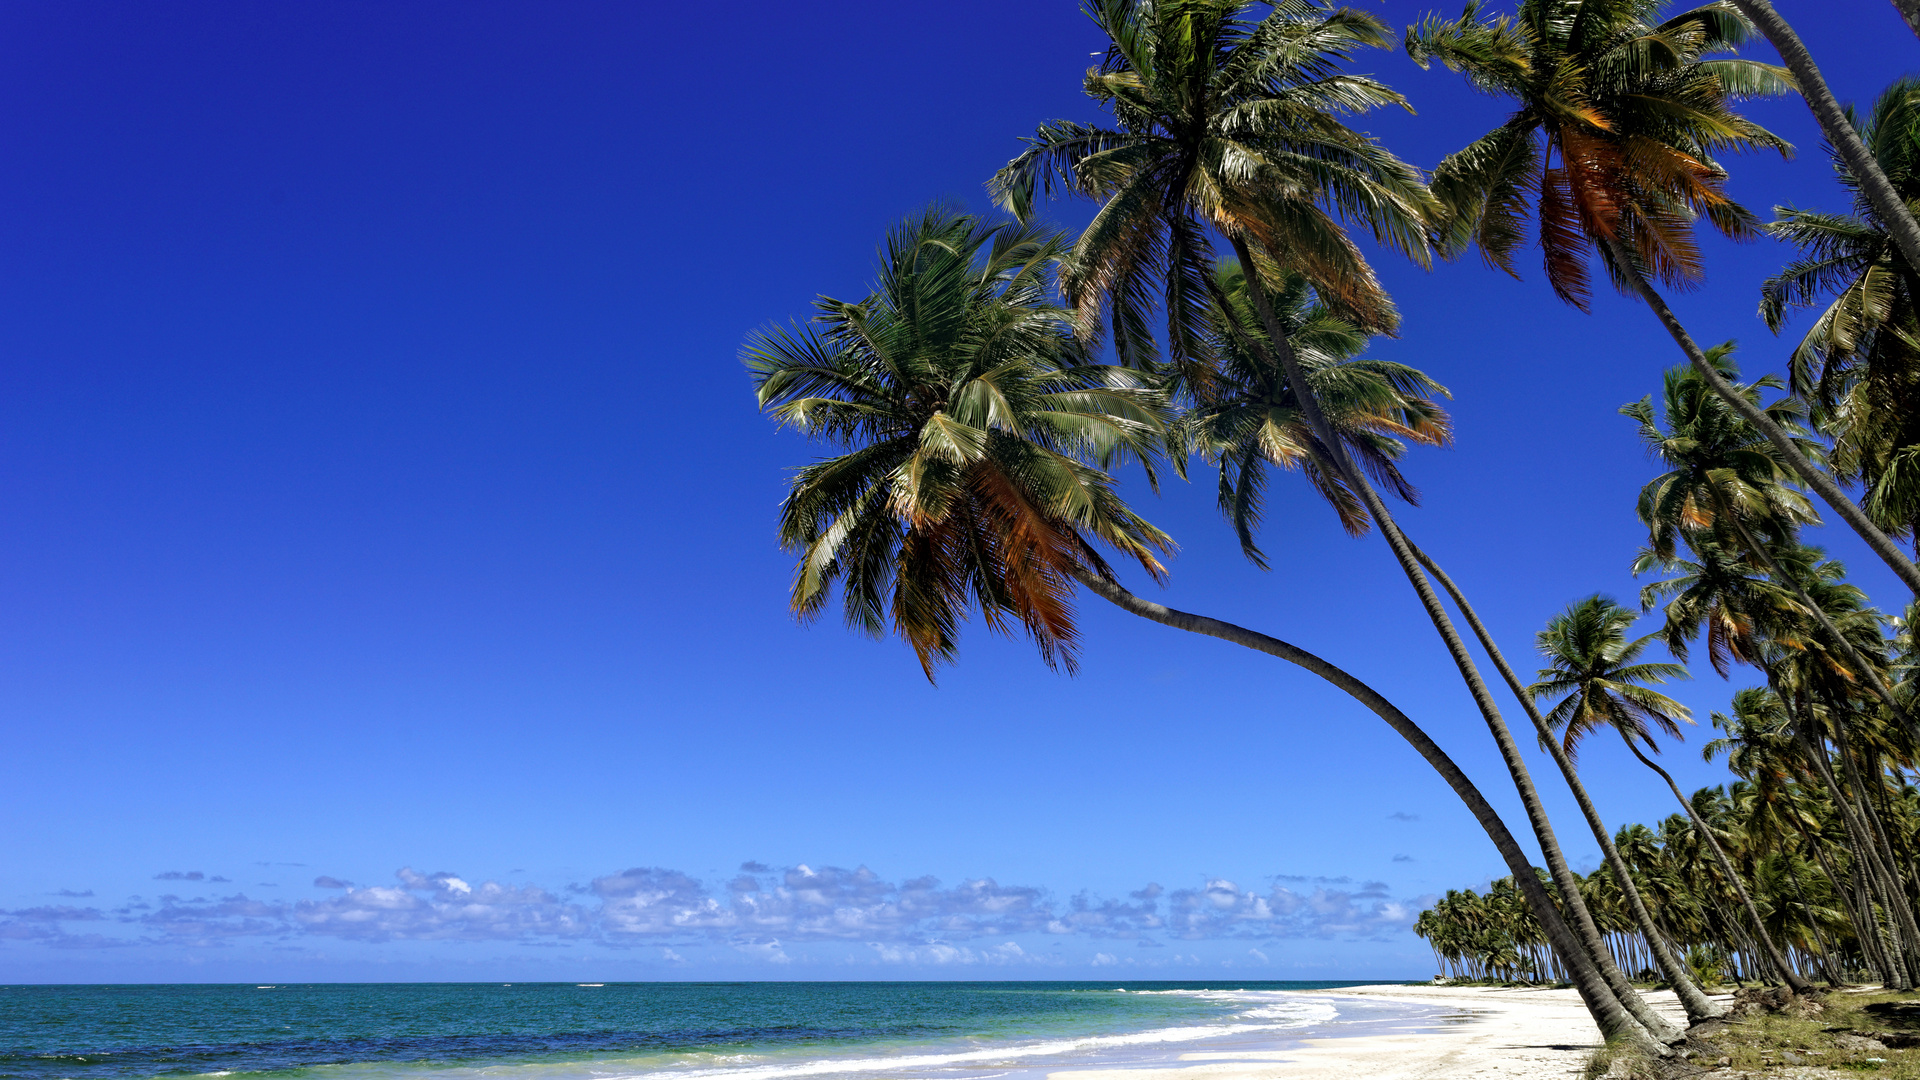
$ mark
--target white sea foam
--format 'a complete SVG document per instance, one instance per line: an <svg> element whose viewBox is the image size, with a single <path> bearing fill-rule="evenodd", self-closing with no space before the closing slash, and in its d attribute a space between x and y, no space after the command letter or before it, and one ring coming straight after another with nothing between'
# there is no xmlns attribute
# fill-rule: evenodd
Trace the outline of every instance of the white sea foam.
<svg viewBox="0 0 1920 1080"><path fill-rule="evenodd" d="M606 1080L639 1080L646 1077L670 1076L676 1080L787 1080L791 1078L871 1072L914 1073L938 1072L975 1063L1015 1066L1029 1059L1078 1055L1094 1055L1128 1049L1291 1030L1327 1022L1339 1014L1334 1002L1276 991L1203 991L1173 990L1131 992L1178 995L1252 1006L1233 1014L1227 1022L1162 1028L1125 1033L1044 1040L942 1052L767 1062L764 1058L755 1063L719 1068L676 1069L605 1075Z"/></svg>

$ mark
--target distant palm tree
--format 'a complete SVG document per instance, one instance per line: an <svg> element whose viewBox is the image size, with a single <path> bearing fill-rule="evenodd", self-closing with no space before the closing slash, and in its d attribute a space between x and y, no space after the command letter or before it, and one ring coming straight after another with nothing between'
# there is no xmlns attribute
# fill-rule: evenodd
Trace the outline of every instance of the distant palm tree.
<svg viewBox="0 0 1920 1080"><path fill-rule="evenodd" d="M1645 755L1639 744L1658 751L1652 732L1655 727L1677 740L1682 735L1677 721L1688 720L1688 709L1647 685L1687 676L1686 669L1673 663L1636 663L1655 634L1631 640L1626 635L1637 614L1598 594L1577 602L1551 620L1537 638L1539 650L1549 662L1530 689L1537 698L1561 698L1545 717L1562 735L1567 754L1574 756L1583 737L1596 730L1608 727L1618 733L1634 756L1666 782L1700 832L1747 911L1753 932L1782 978L1798 993L1812 989L1781 953L1751 895L1711 829L1696 813L1669 773Z"/></svg>
<svg viewBox="0 0 1920 1080"><path fill-rule="evenodd" d="M1447 237L1457 247L1476 242L1489 262L1512 273L1512 257L1533 215L1549 282L1561 298L1585 311L1589 300L1588 256L1596 253L1618 287L1646 303L1709 386L1780 450L1782 460L1853 528L1918 596L1920 571L1827 474L1797 452L1790 436L1727 383L1665 302L1659 287L1689 288L1705 274L1692 224L1701 217L1724 235L1740 241L1758 235L1758 221L1725 194L1726 173L1714 160L1718 152L1789 148L1786 143L1733 109L1740 98L1790 92L1794 84L1779 67L1714 55L1739 45L1752 31L1746 20L1718 2L1655 23L1658 5L1642 0L1523 0L1515 17L1486 17L1476 2L1458 19L1431 18L1407 32L1406 47L1417 63L1439 60L1482 90L1513 99L1518 109L1498 128L1444 159L1433 173L1433 191L1454 215Z"/></svg>

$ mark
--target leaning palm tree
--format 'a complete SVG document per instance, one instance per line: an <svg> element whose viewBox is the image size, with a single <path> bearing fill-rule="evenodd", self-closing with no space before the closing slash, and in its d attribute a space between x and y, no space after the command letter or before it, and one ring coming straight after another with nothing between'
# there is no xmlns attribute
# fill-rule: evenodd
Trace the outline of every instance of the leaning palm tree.
<svg viewBox="0 0 1920 1080"><path fill-rule="evenodd" d="M1515 17L1485 18L1476 2L1457 20L1431 19L1407 31L1406 49L1422 65L1435 59L1464 74L1477 88L1513 99L1518 107L1503 125L1440 162L1432 186L1454 217L1448 236L1454 245L1477 244L1490 263L1508 271L1532 213L1549 283L1561 298L1585 311L1590 294L1588 260L1596 254L1618 287L1646 303L1709 386L1778 448L1783 460L1920 596L1920 571L1829 475L1798 453L1791 437L1723 378L1666 303L1660 288L1689 288L1705 274L1692 224L1701 217L1729 239L1755 237L1759 223L1726 195L1718 152L1789 148L1781 139L1734 111L1739 98L1792 90L1785 71L1752 61L1714 56L1741 44L1752 27L1720 2L1656 23L1648 0L1523 0Z"/></svg>
<svg viewBox="0 0 1920 1080"><path fill-rule="evenodd" d="M1830 463L1838 478L1863 486L1862 508L1889 535L1913 537L1920 520L1920 333L1920 279L1868 202L1860 183L1843 159L1835 159L1836 178L1854 197L1850 213L1836 214L1780 207L1768 231L1800 247L1804 255L1763 285L1761 314L1777 333L1791 308L1814 305L1830 297L1796 347L1790 361L1794 392L1812 405L1815 418L1835 436ZM1847 113L1903 200L1920 199L1920 78L1904 77L1887 86L1864 120Z"/></svg>
<svg viewBox="0 0 1920 1080"><path fill-rule="evenodd" d="M1293 0L1258 16L1244 0L1098 0L1089 11L1111 43L1102 64L1086 74L1085 91L1114 115L1112 129L1062 121L1043 125L1022 152L989 182L998 201L1023 219L1055 185L1103 204L1077 242L1064 290L1091 335L1103 308L1121 358L1150 363L1150 306L1157 293L1164 309L1171 364L1185 391L1204 405L1215 390L1203 347L1210 306L1242 331L1236 311L1209 273L1216 237L1230 245L1246 274L1247 293L1264 339L1249 346L1293 388L1313 385L1271 301L1269 268L1287 266L1301 273L1331 310L1365 331L1391 330L1397 317L1342 223L1343 218L1370 229L1377 240L1425 264L1435 204L1417 172L1341 121L1340 115L1405 101L1376 80L1341 73L1340 66L1359 48L1386 45L1385 27L1370 14ZM1498 744L1558 889L1582 936L1579 954L1566 957L1604 1030L1670 1032L1613 967L1587 913L1515 740L1407 538L1350 454L1312 392L1297 395L1301 418L1326 455L1325 468L1359 499L1408 576ZM1544 924L1553 901L1530 873L1519 884Z"/></svg>
<svg viewBox="0 0 1920 1080"><path fill-rule="evenodd" d="M1102 464L1132 458L1147 464L1165 438L1161 392L1143 387L1135 372L1090 363L1067 312L1049 302L1049 272L1060 261L1061 241L1041 231L935 210L896 229L885 247L876 291L859 302L821 299L813 326L766 330L750 337L743 352L761 404L777 421L845 451L797 470L781 510L781 540L798 555L791 606L804 619L825 611L837 586L849 625L878 636L891 627L911 645L928 675L956 656L959 625L971 611L999 631L1022 626L1046 660L1070 665L1074 655L1073 582L1149 621L1229 641L1301 666L1350 694L1404 737L1464 801L1513 872L1533 878L1527 854L1471 780L1419 726L1370 686L1319 656L1277 638L1144 600L1120 586L1098 550L1102 544L1140 562L1155 577L1170 540L1120 501ZM1538 920L1563 954L1579 945L1550 903ZM1636 1032L1616 1003L1612 1013L1596 1012L1608 1034Z"/></svg>
<svg viewBox="0 0 1920 1080"><path fill-rule="evenodd" d="M1575 766L1580 738L1586 731L1571 727L1568 712L1572 697L1548 714L1538 714L1537 699L1566 689L1553 671L1543 670L1536 676L1541 680L1521 691L1532 715L1539 716L1542 744L1558 762L1618 887L1626 914L1647 942L1656 965L1676 993L1690 1021L1695 1023L1725 1015L1727 1008L1711 1001L1693 978L1684 960L1673 952L1642 897L1628 865L1615 844ZM1557 639L1550 650L1547 636L1566 626L1576 611L1591 615L1590 609L1600 599L1596 596L1554 619L1540 636L1540 650L1551 658L1567 651ZM1652 680L1684 676L1686 670L1676 665L1639 665L1615 673L1620 680ZM1637 687L1621 691L1631 703L1643 688ZM1631 647L1635 656L1645 648L1644 640ZM1563 732L1557 743L1552 733Z"/></svg>
<svg viewBox="0 0 1920 1080"><path fill-rule="evenodd" d="M1562 735L1563 746L1571 758L1585 736L1603 728L1614 729L1641 763L1661 776L1691 818L1745 907L1754 935L1781 976L1797 993L1811 989L1778 948L1753 898L1709 826L1700 819L1669 773L1643 753L1640 744L1659 752L1652 733L1655 727L1677 740L1682 735L1677 721L1690 719L1686 708L1648 685L1686 676L1686 669L1677 664L1637 662L1655 635L1630 640L1626 634L1638 615L1603 596L1596 595L1577 602L1551 620L1537 638L1539 650L1549 663L1529 690L1537 697L1559 697L1559 701L1545 716Z"/></svg>
<svg viewBox="0 0 1920 1080"><path fill-rule="evenodd" d="M876 292L858 303L822 297L814 326L763 331L744 350L762 404L782 423L854 450L799 469L782 509L781 541L800 555L791 597L795 611L810 618L824 610L838 584L847 623L878 635L889 626L911 645L928 677L956 651L958 628L971 608L995 631L1023 626L1049 663L1073 664L1076 633L1069 600L1075 571L1108 572L1096 541L1134 558L1155 578L1170 540L1120 501L1110 477L1088 460L1150 459L1163 424L1163 399L1128 373L1093 364L1047 295L1064 245L1057 235L934 209L890 235Z"/></svg>

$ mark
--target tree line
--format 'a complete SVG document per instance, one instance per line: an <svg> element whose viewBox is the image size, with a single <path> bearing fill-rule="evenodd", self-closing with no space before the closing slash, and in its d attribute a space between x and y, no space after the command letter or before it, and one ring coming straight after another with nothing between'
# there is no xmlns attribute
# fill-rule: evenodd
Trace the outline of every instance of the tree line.
<svg viewBox="0 0 1920 1080"><path fill-rule="evenodd" d="M1548 969L1574 984L1603 1033L1656 1051L1684 1035L1647 1006L1628 974L1657 970L1696 1023L1724 1011L1702 992L1692 927L1614 841L1576 767L1583 736L1611 728L1639 755L1684 712L1651 687L1679 672L1638 661L1650 640L1626 635L1634 614L1601 597L1575 605L1546 632L1550 669L1525 686L1461 590L1393 515L1419 496L1401 465L1410 447L1451 441L1445 388L1421 371L1365 356L1370 338L1399 331L1399 315L1354 235L1423 266L1472 252L1518 277L1518 249L1532 241L1553 294L1584 311L1595 272L1651 309L1686 360L1653 398L1626 408L1666 471L1642 492L1644 602L1663 613L1657 640L1680 661L1701 646L1717 669L1760 668L1811 779L1795 798L1826 798L1844 843L1826 880L1892 986L1920 977L1910 841L1888 808L1907 796L1913 679L1887 623L1801 533L1825 505L1918 596L1920 575L1905 550L1920 514L1919 228L1906 201L1920 194L1920 88L1897 82L1864 118L1835 102L1803 46L1765 0L1723 0L1668 16L1654 0L1524 0L1512 15L1468 8L1409 27L1398 44L1423 66L1436 61L1513 106L1504 123L1426 170L1404 162L1346 118L1407 101L1384 83L1346 70L1359 50L1396 44L1374 15L1306 0L1095 0L1087 10L1110 44L1082 86L1111 123L1047 121L987 184L1005 220L936 207L903 221L884 241L874 291L856 301L821 297L810 321L757 331L742 349L763 410L838 452L795 469L779 518L780 541L798 556L790 603L803 619L838 605L849 627L904 640L929 676L956 658L964 622L1029 637L1047 664L1074 669L1080 589L1157 624L1218 638L1297 665L1337 686L1399 733L1463 801L1507 864L1512 958L1461 947L1457 962L1509 973ZM1119 559L1160 583L1172 540L1125 501L1113 470L1138 465L1150 485L1212 470L1221 513L1256 567L1265 494L1280 472L1307 482L1351 533L1384 539L1499 749L1544 869L1448 753L1410 716L1350 670L1276 635L1152 602L1124 585ZM1819 309L1782 378L1741 383L1728 346L1700 348L1663 298L1702 279L1701 225L1738 240L1774 232L1805 253L1764 286L1763 315L1777 328L1799 308ZM1726 155L1790 148L1738 110L1747 98L1800 94L1828 138L1847 213L1782 210L1766 222L1726 194ZM1802 941L1768 924L1773 891L1750 887L1738 859L1780 854L1684 801L1687 820L1736 903L1715 908L1726 955L1801 992L1812 987ZM1571 869L1481 656L1519 709L1605 851L1611 894ZM1058 194L1098 204L1088 227L1071 237L1038 221L1041 200ZM1776 46L1783 66L1733 55L1759 34Z"/></svg>

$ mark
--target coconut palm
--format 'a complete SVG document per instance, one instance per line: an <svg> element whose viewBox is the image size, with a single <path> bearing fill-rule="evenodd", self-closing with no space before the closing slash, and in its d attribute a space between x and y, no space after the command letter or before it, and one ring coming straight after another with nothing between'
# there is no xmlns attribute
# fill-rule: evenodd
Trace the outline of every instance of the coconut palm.
<svg viewBox="0 0 1920 1080"><path fill-rule="evenodd" d="M1096 541L1132 557L1157 578L1171 540L1124 505L1093 460L1148 459L1163 428L1163 397L1124 371L1091 363L1060 309L1045 299L1065 243L1055 234L934 209L896 229L888 239L876 291L857 303L822 297L813 326L768 330L751 337L744 352L762 404L782 424L851 450L797 470L782 508L780 541L799 554L791 603L807 618L823 612L838 584L847 622L877 636L890 627L910 644L928 676L954 656L959 625L972 609L995 631L1022 626L1048 661L1073 664L1076 634L1070 600L1076 570L1107 571Z"/></svg>
<svg viewBox="0 0 1920 1080"><path fill-rule="evenodd" d="M1112 129L1059 120L1045 124L989 185L1000 203L1023 219L1057 185L1104 204L1076 244L1073 268L1062 284L1089 329L1104 306L1120 355L1137 364L1153 356L1151 307L1157 294L1166 316L1171 359L1189 371L1207 366L1203 341L1210 318L1214 236L1227 237L1244 265L1252 265L1251 246L1276 255L1307 278L1339 315L1369 331L1390 330L1397 320L1390 302L1340 219L1358 220L1382 242L1424 261L1427 257L1426 226L1431 200L1418 173L1337 116L1406 101L1379 81L1338 70L1356 50L1386 44L1385 27L1370 14L1302 2L1284 3L1258 18L1249 4L1225 0L1095 0L1088 12L1110 41L1103 62L1086 74L1085 91L1115 117Z"/></svg>
<svg viewBox="0 0 1920 1080"><path fill-rule="evenodd" d="M1619 413L1638 422L1641 441L1652 459L1667 469L1643 486L1636 509L1641 522L1649 528L1651 549L1665 558L1691 533L1706 531L1764 561L1768 551L1754 536L1790 537L1801 524L1819 522L1807 498L1792 486L1792 473L1777 450L1754 427L1722 401L1690 366L1682 365L1665 372L1658 410L1652 395L1620 407ZM1801 425L1805 413L1793 398L1782 398L1763 408L1770 418L1793 436L1797 448L1811 456L1820 450ZM1730 342L1708 350L1709 361L1747 399L1758 404L1760 390L1784 386L1777 376L1767 375L1751 384L1739 384Z"/></svg>
<svg viewBox="0 0 1920 1080"><path fill-rule="evenodd" d="M1544 716L1558 734L1568 755L1576 759L1584 737L1601 729L1612 729L1629 741L1651 740L1653 727L1676 739L1684 738L1678 722L1691 722L1688 708L1647 685L1689 677L1684 666L1670 663L1636 663L1656 634L1629 640L1627 632L1639 615L1609 598L1597 594L1576 602L1554 617L1536 637L1538 651L1549 661L1528 690L1533 697L1560 699Z"/></svg>
<svg viewBox="0 0 1920 1080"><path fill-rule="evenodd" d="M1367 530L1370 520L1358 495L1328 463L1330 456L1306 422L1297 396L1283 374L1266 360L1272 353L1252 311L1244 272L1236 263L1223 262L1215 271L1217 293L1236 308L1236 323L1216 311L1210 333L1217 362L1212 395L1183 414L1179 424L1183 442L1219 468L1218 499L1248 558L1263 569L1268 566L1255 538L1261 520L1270 467L1300 472L1337 513L1344 528L1356 535ZM1436 399L1448 391L1419 370L1401 364L1357 357L1366 348L1367 335L1321 303L1303 274L1281 273L1271 292L1283 332L1300 358L1313 395L1334 426L1348 454L1380 487L1412 503L1419 495L1396 464L1410 442L1434 447L1450 443L1451 421Z"/></svg>
<svg viewBox="0 0 1920 1080"><path fill-rule="evenodd" d="M1515 17L1486 17L1474 2L1458 20L1431 19L1407 30L1406 49L1423 66L1436 58L1483 90L1513 99L1518 108L1501 126L1443 160L1434 172L1433 190L1454 216L1447 236L1454 245L1477 244L1490 263L1509 271L1532 214L1549 282L1559 297L1584 310L1589 299L1589 257L1597 256L1617 286L1646 303L1709 386L1778 449L1784 462L1852 527L1918 596L1920 571L1822 469L1797 452L1791 437L1723 378L1665 302L1660 288L1689 288L1705 274L1692 225L1700 217L1730 239L1747 240L1759 232L1756 219L1726 195L1717 153L1789 147L1781 139L1738 114L1734 106L1742 97L1789 92L1793 83L1780 68L1720 55L1743 42L1752 27L1723 4L1713 3L1655 23L1658 6L1645 0L1523 0Z"/></svg>
<svg viewBox="0 0 1920 1080"><path fill-rule="evenodd" d="M1396 320L1391 305L1341 224L1342 217L1368 227L1378 240L1425 263L1433 202L1418 173L1339 120L1339 114L1404 102L1382 84L1338 70L1356 49L1386 44L1385 28L1371 15L1304 2L1280 4L1260 18L1242 0L1099 0L1089 11L1111 42L1103 63L1084 80L1088 95L1113 113L1114 129L1058 121L1040 127L1030 145L989 182L998 200L1022 218L1055 185L1103 204L1077 243L1065 290L1090 334L1103 304L1121 355L1146 362L1150 298L1161 297L1173 369L1185 390L1204 405L1215 388L1203 351L1209 306L1237 325L1236 305L1217 293L1208 272L1215 236L1230 244L1246 275L1247 294L1265 340L1251 346L1295 388L1312 385L1270 299L1268 267L1287 266L1302 274L1332 311L1366 331L1390 329ZM1460 671L1502 752L1564 904L1574 916L1592 968L1570 953L1578 984L1609 1034L1637 1025L1663 1035L1670 1031L1608 962L1519 751L1471 657L1406 540L1311 392L1297 395L1301 418L1326 454L1326 469L1355 494L1390 546ZM1528 873L1519 884L1551 929L1551 901Z"/></svg>
<svg viewBox="0 0 1920 1080"><path fill-rule="evenodd" d="M1831 296L1795 349L1789 364L1795 392L1815 408L1815 416L1836 439L1830 462L1838 478L1863 485L1862 508L1889 535L1911 537L1920 517L1920 344L1916 344L1920 281L1867 200L1860 183L1842 159L1835 158L1837 178L1854 195L1851 213L1833 214L1781 207L1768 231L1802 248L1803 256L1763 285L1761 313L1777 333L1793 307L1812 306ZM1882 92L1864 122L1848 110L1848 117L1904 201L1920 198L1920 79L1903 76Z"/></svg>
<svg viewBox="0 0 1920 1080"><path fill-rule="evenodd" d="M1549 723L1562 734L1563 746L1572 758L1586 735L1606 727L1618 733L1637 760L1662 777L1691 816L1695 812L1669 774L1644 754L1640 744L1659 752L1652 731L1656 728L1675 739L1683 737L1677 722L1690 719L1686 708L1647 685L1687 676L1683 666L1665 663L1636 663L1655 634L1629 640L1627 632L1638 616L1610 599L1596 595L1577 602L1551 620L1537 638L1539 651L1549 661L1530 690L1536 698L1556 697L1561 700L1545 715ZM1710 829L1696 819L1695 823L1745 907L1757 940L1789 984L1797 991L1812 989L1792 968L1767 930L1766 921Z"/></svg>

